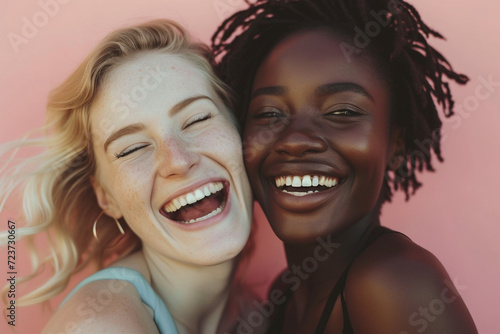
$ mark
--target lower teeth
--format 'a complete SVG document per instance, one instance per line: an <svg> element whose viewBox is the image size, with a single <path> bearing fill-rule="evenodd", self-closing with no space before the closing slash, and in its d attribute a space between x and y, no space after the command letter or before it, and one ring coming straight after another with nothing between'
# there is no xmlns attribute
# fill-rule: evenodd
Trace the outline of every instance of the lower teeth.
<svg viewBox="0 0 500 334"><path fill-rule="evenodd" d="M285 190L281 190L284 192L295 196L305 196L311 194L320 192L317 190L313 191L301 192L290 192Z"/></svg>
<svg viewBox="0 0 500 334"><path fill-rule="evenodd" d="M214 216L218 214L222 211L222 208L220 207L215 210L211 212L204 216L200 217L196 219L192 219L189 221L181 221L180 223L186 224L190 224L205 220Z"/></svg>

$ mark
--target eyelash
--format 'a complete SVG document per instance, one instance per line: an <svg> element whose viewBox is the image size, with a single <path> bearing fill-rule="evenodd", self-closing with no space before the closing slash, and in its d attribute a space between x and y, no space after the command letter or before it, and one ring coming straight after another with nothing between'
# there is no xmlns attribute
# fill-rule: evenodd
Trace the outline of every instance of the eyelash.
<svg viewBox="0 0 500 334"><path fill-rule="evenodd" d="M362 113L360 112L348 109L338 109L340 110L336 110L328 112L327 115L339 116L348 117L360 116Z"/></svg>
<svg viewBox="0 0 500 334"><path fill-rule="evenodd" d="M130 149L124 151L120 153L116 153L114 154L117 159L122 158L139 150L148 146L150 146L147 144L143 144L145 145L140 145L133 147Z"/></svg>
<svg viewBox="0 0 500 334"><path fill-rule="evenodd" d="M116 159L118 159L122 158L139 150L148 146L150 145L146 144L143 144L145 145L139 145L131 148L120 153L115 153L114 155ZM193 120L186 125L185 125L183 129L185 129L194 124L200 122L210 119L212 116L211 112L207 114L199 117L198 117Z"/></svg>
<svg viewBox="0 0 500 334"><path fill-rule="evenodd" d="M282 117L283 113L278 109L274 108L265 108L264 110L268 109L266 110L268 111L263 111L255 115L255 118L259 119L274 118Z"/></svg>
<svg viewBox="0 0 500 334"><path fill-rule="evenodd" d="M346 117L353 117L362 115L362 113L360 112L348 109L338 109L340 110L336 110L328 112L325 114L328 115ZM270 118L275 118L283 116L280 112L276 111L266 111L256 115L255 118L261 119Z"/></svg>
<svg viewBox="0 0 500 334"><path fill-rule="evenodd" d="M182 128L183 130L196 123L204 121L210 119L212 117L212 113L207 113L209 114L204 114L206 115L196 117L195 119L191 121Z"/></svg>

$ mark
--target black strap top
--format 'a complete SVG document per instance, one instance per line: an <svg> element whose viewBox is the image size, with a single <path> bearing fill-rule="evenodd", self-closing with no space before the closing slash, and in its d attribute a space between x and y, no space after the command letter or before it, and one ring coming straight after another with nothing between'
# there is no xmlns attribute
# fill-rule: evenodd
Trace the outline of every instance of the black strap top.
<svg viewBox="0 0 500 334"><path fill-rule="evenodd" d="M346 279L348 275L350 267L357 257L371 244L381 236L390 233L400 233L381 226L377 226L369 234L363 244L342 274L331 291L325 305L316 329L314 333L317 334L323 334L327 325L335 303L340 295L343 317L343 327L342 334L354 334L349 317L343 291L345 287ZM286 306L292 295L292 291L289 287L285 293L286 302L282 304L276 313L272 323L267 333L270 334L276 334L281 333L281 329L284 321Z"/></svg>

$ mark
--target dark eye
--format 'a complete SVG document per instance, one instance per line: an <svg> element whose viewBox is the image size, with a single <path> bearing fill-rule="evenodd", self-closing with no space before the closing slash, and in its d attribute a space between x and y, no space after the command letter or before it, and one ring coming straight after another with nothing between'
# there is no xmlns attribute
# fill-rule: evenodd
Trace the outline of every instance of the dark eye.
<svg viewBox="0 0 500 334"><path fill-rule="evenodd" d="M185 129L192 125L196 124L197 123L202 122L211 118L213 114L209 113L207 114L197 116L190 120L185 125L182 129Z"/></svg>
<svg viewBox="0 0 500 334"><path fill-rule="evenodd" d="M122 158L139 150L148 146L150 146L147 144L142 144L134 146L133 146L125 150L120 153L116 153L114 154L117 159Z"/></svg>
<svg viewBox="0 0 500 334"><path fill-rule="evenodd" d="M279 109L275 108L265 107L258 110L254 113L254 118L259 119L277 118L282 117L284 116L283 112Z"/></svg>
<svg viewBox="0 0 500 334"><path fill-rule="evenodd" d="M340 116L358 116L362 115L362 113L354 110L348 109L338 109L340 110L336 110L328 112L327 115Z"/></svg>
<svg viewBox="0 0 500 334"><path fill-rule="evenodd" d="M344 118L362 116L367 114L366 111L355 105L350 103L336 103L331 105L327 108L325 108L325 112L326 111L324 115L329 116Z"/></svg>

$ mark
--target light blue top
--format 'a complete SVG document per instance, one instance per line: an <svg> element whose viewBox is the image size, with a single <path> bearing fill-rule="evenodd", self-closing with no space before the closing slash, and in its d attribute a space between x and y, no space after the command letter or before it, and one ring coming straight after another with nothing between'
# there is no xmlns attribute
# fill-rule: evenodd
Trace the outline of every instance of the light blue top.
<svg viewBox="0 0 500 334"><path fill-rule="evenodd" d="M171 315L162 299L158 296L149 283L141 273L133 269L122 267L109 267L98 272L88 277L78 284L62 302L59 307L60 307L80 289L85 285L92 282L100 280L121 280L126 281L134 285L142 301L152 309L154 313L154 320L158 329L161 334L179 334Z"/></svg>

